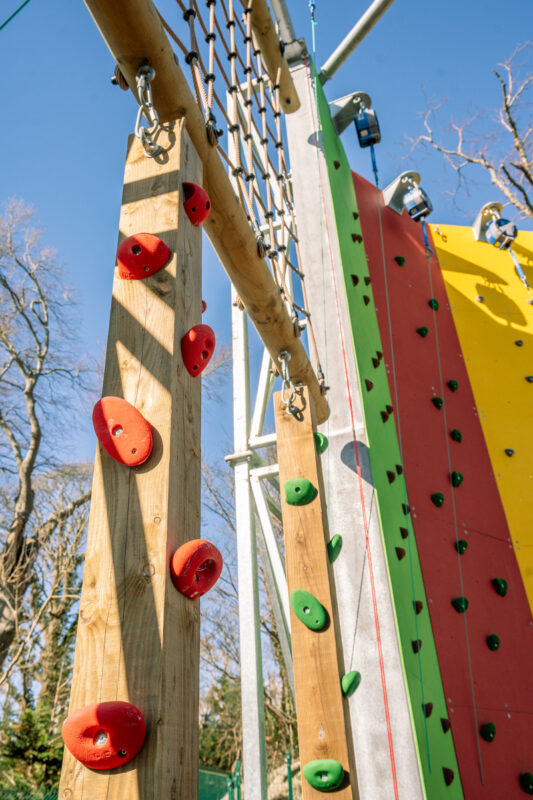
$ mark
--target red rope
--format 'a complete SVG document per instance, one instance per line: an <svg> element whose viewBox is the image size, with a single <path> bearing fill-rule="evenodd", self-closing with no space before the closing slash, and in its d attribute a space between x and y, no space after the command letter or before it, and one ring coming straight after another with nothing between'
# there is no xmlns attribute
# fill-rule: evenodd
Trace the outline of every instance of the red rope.
<svg viewBox="0 0 533 800"><path fill-rule="evenodd" d="M387 690L377 602L373 567L363 487L362 474L355 430L355 418L349 376L345 343L341 325L340 308L337 285L334 268L332 248L325 202L325 196L320 165L318 164L322 211L325 222L329 251L331 272L334 289L336 308L345 376L353 438L356 467L361 502L365 542L371 588L374 618L378 651L380 673L384 704L391 769L395 800L399 800L399 796L392 737L392 733ZM317 131L315 130L315 142L318 155L319 145ZM309 77L311 78L307 57L305 61ZM308 84L309 97L312 106L312 98ZM318 106L316 110L318 124L319 117Z"/></svg>

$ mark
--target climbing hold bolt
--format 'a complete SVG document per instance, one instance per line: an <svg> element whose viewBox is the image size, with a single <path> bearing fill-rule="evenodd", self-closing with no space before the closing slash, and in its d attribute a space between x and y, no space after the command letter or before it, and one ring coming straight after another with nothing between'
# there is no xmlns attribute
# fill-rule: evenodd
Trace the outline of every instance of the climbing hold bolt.
<svg viewBox="0 0 533 800"><path fill-rule="evenodd" d="M494 634L490 634L486 639L487 645L491 651L495 651L499 649L500 645L500 639L498 635Z"/></svg>
<svg viewBox="0 0 533 800"><path fill-rule="evenodd" d="M371 391L372 390L374 386L373 382L368 379L365 379L365 384L367 391Z"/></svg>
<svg viewBox="0 0 533 800"><path fill-rule="evenodd" d="M315 448L319 455L325 452L328 447L328 438L323 433L319 432L314 432L314 436Z"/></svg>
<svg viewBox="0 0 533 800"><path fill-rule="evenodd" d="M402 509L404 513L406 516L410 514L410 506L404 503L402 503Z"/></svg>
<svg viewBox="0 0 533 800"><path fill-rule="evenodd" d="M463 474L457 471L453 471L450 475L450 479L453 487L458 488L461 484L463 482L464 478Z"/></svg>
<svg viewBox="0 0 533 800"><path fill-rule="evenodd" d="M508 588L508 584L506 580L502 578L495 578L492 582L496 592L499 596L504 597L507 593Z"/></svg>
<svg viewBox="0 0 533 800"><path fill-rule="evenodd" d="M394 471L388 470L386 472L389 483L391 484L395 481L396 477L396 475Z"/></svg>
<svg viewBox="0 0 533 800"><path fill-rule="evenodd" d="M215 335L212 329L208 325L201 324L193 326L182 338L181 343L181 351L183 360L186 368L190 375L194 377L198 376L207 366L215 350Z"/></svg>
<svg viewBox="0 0 533 800"><path fill-rule="evenodd" d="M515 451L513 449L507 448L504 452L508 457L512 457L513 456Z"/></svg>
<svg viewBox="0 0 533 800"><path fill-rule="evenodd" d="M380 360L376 358L373 357L372 359L372 363L374 367L375 368L377 368L379 366L380 362Z"/></svg>
<svg viewBox="0 0 533 800"><path fill-rule="evenodd" d="M418 328L417 327L416 331L422 338L426 337L429 331L428 327L426 326L422 326Z"/></svg>
<svg viewBox="0 0 533 800"><path fill-rule="evenodd" d="M136 706L124 701L111 701L91 705L76 710L67 717L62 726L62 736L66 747L76 759L87 767L97 770L107 770L122 766L133 759L140 751L144 743L146 727L142 713Z"/></svg>
<svg viewBox="0 0 533 800"><path fill-rule="evenodd" d="M422 601L413 601L414 610L416 615L419 615L423 609L423 605Z"/></svg>
<svg viewBox="0 0 533 800"><path fill-rule="evenodd" d="M331 759L319 759L308 762L303 768L303 774L308 783L315 789L319 791L329 792L339 787L342 783L344 779L344 771L342 765L337 760Z"/></svg>
<svg viewBox="0 0 533 800"><path fill-rule="evenodd" d="M211 209L211 205L209 197L205 189L197 184L188 182L183 182L183 190L185 199L183 205L188 217L194 226L200 226L208 217Z"/></svg>
<svg viewBox="0 0 533 800"><path fill-rule="evenodd" d="M431 494L431 499L435 506L439 508L443 506L444 502L445 499L443 494L439 492L438 492Z"/></svg>
<svg viewBox="0 0 533 800"><path fill-rule="evenodd" d="M351 671L343 676L341 679L341 688L344 696L348 697L352 696L357 689L361 682L361 676L360 672L356 671Z"/></svg>
<svg viewBox="0 0 533 800"><path fill-rule="evenodd" d="M446 733L450 730L451 726L449 719L445 718L441 718L441 725L444 733Z"/></svg>
<svg viewBox="0 0 533 800"><path fill-rule="evenodd" d="M393 413L393 409L392 405L388 404L386 406L387 413L391 414Z"/></svg>
<svg viewBox="0 0 533 800"><path fill-rule="evenodd" d="M406 555L406 551L404 548L396 547L395 550L398 560L402 560L405 556Z"/></svg>
<svg viewBox="0 0 533 800"><path fill-rule="evenodd" d="M431 703L423 703L422 706L423 711L426 718L430 717L433 711L433 704Z"/></svg>
<svg viewBox="0 0 533 800"><path fill-rule="evenodd" d="M370 285L371 281L371 280L370 276L365 276L364 279L365 285Z"/></svg>
<svg viewBox="0 0 533 800"><path fill-rule="evenodd" d="M469 601L466 597L460 596L452 599L451 603L455 610L459 613L465 613L469 605Z"/></svg>
<svg viewBox="0 0 533 800"><path fill-rule="evenodd" d="M454 379L450 379L447 384L450 390L453 392L457 391L458 387L458 381Z"/></svg>
<svg viewBox="0 0 533 800"><path fill-rule="evenodd" d="M325 626L327 619L326 610L314 595L307 591L300 589L296 589L291 592L290 597L290 605L298 619L306 625L310 630L320 630Z"/></svg>
<svg viewBox="0 0 533 800"><path fill-rule="evenodd" d="M460 430L458 429L454 429L450 432L450 436L453 441L460 443L462 440L462 434Z"/></svg>
<svg viewBox="0 0 533 800"><path fill-rule="evenodd" d="M432 309L436 311L439 307L439 303L438 302L435 298L431 298L428 302L428 304Z"/></svg>
<svg viewBox="0 0 533 800"><path fill-rule="evenodd" d="M95 432L101 445L112 458L120 463L131 467L140 465L147 460L152 450L153 438L151 425L135 407L120 397L107 396L100 399L95 405L93 410L92 419Z"/></svg>
<svg viewBox="0 0 533 800"><path fill-rule="evenodd" d="M525 377L525 380L530 383L533 383L533 376L531 375L529 375Z"/></svg>
<svg viewBox="0 0 533 800"><path fill-rule="evenodd" d="M521 774L519 779L520 785L522 789L526 794L533 795L533 774L529 772Z"/></svg>
<svg viewBox="0 0 533 800"><path fill-rule="evenodd" d="M443 774L445 785L448 786L453 782L455 775L454 776L454 771L449 768L443 767L442 772L443 770Z"/></svg>
<svg viewBox="0 0 533 800"><path fill-rule="evenodd" d="M317 490L310 481L304 478L294 478L286 481L284 485L286 501L289 505L303 506L313 501L318 494Z"/></svg>
<svg viewBox="0 0 533 800"><path fill-rule="evenodd" d="M363 295L363 300L365 305L368 305L370 302L370 297L366 295Z"/></svg>
<svg viewBox="0 0 533 800"><path fill-rule="evenodd" d="M495 737L496 733L496 728L494 723L490 722L481 726L480 730L480 734L483 739L489 743L493 741Z"/></svg>
<svg viewBox="0 0 533 800"><path fill-rule="evenodd" d="M422 640L418 639L413 641L412 642L412 648L414 653L416 654L420 651L422 644Z"/></svg>
<svg viewBox="0 0 533 800"><path fill-rule="evenodd" d="M434 406L439 410L443 407L444 403L444 400L440 397L436 396L438 397L433 397L431 401Z"/></svg>
<svg viewBox="0 0 533 800"><path fill-rule="evenodd" d="M518 339L520 340L515 340L515 345L520 347L523 346L524 343L523 340L522 340Z"/></svg>
<svg viewBox="0 0 533 800"><path fill-rule="evenodd" d="M120 244L117 250L117 260L119 271L119 275L122 279L135 280L146 278L156 273L166 265L170 258L171 252L167 245L157 236L153 234L141 233L126 237Z"/></svg>
<svg viewBox="0 0 533 800"><path fill-rule="evenodd" d="M388 420L389 416L389 414L385 411L381 410L380 413L383 423L384 423Z"/></svg>
<svg viewBox="0 0 533 800"><path fill-rule="evenodd" d="M328 557L331 564L336 560L340 553L342 549L343 542L341 534L335 534L327 544L327 549Z"/></svg>
<svg viewBox="0 0 533 800"><path fill-rule="evenodd" d="M170 567L172 581L176 589L187 598L192 599L200 597L212 588L220 576L223 565L223 559L221 554L214 544L206 540L200 539L195 539L187 542L178 548L174 553L171 560Z"/></svg>
<svg viewBox="0 0 533 800"><path fill-rule="evenodd" d="M396 464L395 467L397 474L400 475L403 473L403 469L402 465L398 464Z"/></svg>
<svg viewBox="0 0 533 800"><path fill-rule="evenodd" d="M455 547L457 551L460 555L464 554L468 547L468 541L464 539L461 539L457 541L456 540Z"/></svg>
<svg viewBox="0 0 533 800"><path fill-rule="evenodd" d="M405 257L401 256L398 256L394 257L395 262L401 267L404 265L405 261Z"/></svg>
<svg viewBox="0 0 533 800"><path fill-rule="evenodd" d="M408 536L408 529L404 527L400 527L400 532L403 539L406 539Z"/></svg>
<svg viewBox="0 0 533 800"><path fill-rule="evenodd" d="M352 285L354 286L354 287L358 285L359 281L359 276L355 274L351 274Z"/></svg>

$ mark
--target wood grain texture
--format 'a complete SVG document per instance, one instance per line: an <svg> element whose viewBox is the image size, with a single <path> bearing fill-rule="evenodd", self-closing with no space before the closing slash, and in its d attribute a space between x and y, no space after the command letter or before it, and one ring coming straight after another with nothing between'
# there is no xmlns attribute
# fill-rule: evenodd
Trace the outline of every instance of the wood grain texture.
<svg viewBox="0 0 533 800"><path fill-rule="evenodd" d="M169 558L178 545L200 535L200 381L190 378L181 360L180 342L183 334L201 319L201 230L194 228L185 215L180 197L182 181L202 182L201 164L182 122L177 123L165 143L164 157L158 161L146 157L138 141L130 136L125 172L124 199L120 219L120 238L139 232L158 233L174 253L166 268L144 281L121 280L115 271L106 363L102 394L122 396L142 412L154 428L154 448L147 462L134 470L116 463L98 445L97 449L84 578L81 600L70 710L100 701L127 700L140 707L147 724L147 736L142 753L121 769L99 773L83 767L66 750L59 793L62 800L190 800L198 795L198 740L199 602L187 600L174 589L169 576Z"/></svg>
<svg viewBox="0 0 533 800"><path fill-rule="evenodd" d="M211 199L212 209L204 227L223 266L236 289L258 333L275 363L279 365L278 354L285 349L291 354L290 370L294 383L301 382L308 386L313 397L319 423L327 419L329 412L326 397L322 395L318 381L300 338L295 336L293 325L265 259L259 258L256 240L218 151L209 144L206 133L205 121L180 67L175 61L173 51L151 0L84 0L110 50L130 86L135 86L135 76L140 64L147 58L157 73L152 85L154 104L162 122L184 116L187 130L203 164L203 184Z"/></svg>
<svg viewBox="0 0 533 800"><path fill-rule="evenodd" d="M328 540L327 519L321 470L315 447L313 433L315 424L311 398L307 390L303 388L301 396L302 415L300 421L287 413L279 392L274 395L274 401L288 590L303 589L314 595L328 612L329 623L323 630L316 632L310 630L299 620L291 609L291 634L300 758L302 766L315 759L328 758L335 759L341 763L348 778L339 789L327 794L337 800L355 800L359 797L354 755L351 751L348 715L341 689L340 679L344 671L340 649L337 645L337 612L326 545ZM318 490L318 495L310 504L300 506L286 504L283 488L287 480L300 477L308 479ZM303 800L317 800L324 797L324 793L314 789L302 778Z"/></svg>

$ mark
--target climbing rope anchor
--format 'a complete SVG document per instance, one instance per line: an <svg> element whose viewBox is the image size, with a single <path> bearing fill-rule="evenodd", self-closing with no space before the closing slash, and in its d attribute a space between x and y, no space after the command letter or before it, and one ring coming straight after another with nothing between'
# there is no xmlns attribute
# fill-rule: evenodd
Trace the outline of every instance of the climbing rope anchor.
<svg viewBox="0 0 533 800"><path fill-rule="evenodd" d="M137 115L135 126L135 135L141 142L147 157L155 157L161 152L162 148L155 140L160 127L158 115L153 103L151 88L151 82L155 77L155 70L148 65L142 65L137 72L136 79L139 102L139 109ZM142 126L141 123L143 115L149 124L149 127Z"/></svg>
<svg viewBox="0 0 533 800"><path fill-rule="evenodd" d="M278 357L280 365L280 373L282 380L282 385L281 398L283 403L286 407L286 412L296 417L300 415L300 409L295 405L295 401L297 394L296 388L291 378L288 365L292 355L286 351L281 351Z"/></svg>

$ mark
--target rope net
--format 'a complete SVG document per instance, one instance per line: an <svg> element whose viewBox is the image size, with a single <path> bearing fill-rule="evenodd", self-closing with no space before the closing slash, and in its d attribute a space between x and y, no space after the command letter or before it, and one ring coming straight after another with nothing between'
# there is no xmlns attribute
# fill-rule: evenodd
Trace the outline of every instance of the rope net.
<svg viewBox="0 0 533 800"><path fill-rule="evenodd" d="M282 61L281 43L277 74L269 76L252 25L252 0L231 0L192 0L188 3L176 0L179 13L179 25L173 26L158 12L162 23L169 37L177 46L190 70L190 80L196 99L205 119L208 138L212 146L217 148L230 173L238 196L256 238L259 255L268 258L274 279L293 323L295 335L300 336L302 329L307 330L310 347L317 366L318 379L324 386L324 377L320 364L315 337L311 323L299 247L280 96L280 80Z"/></svg>

